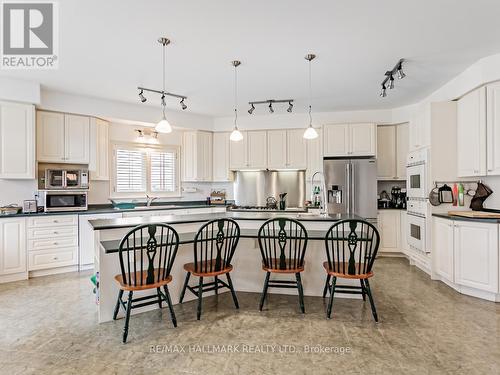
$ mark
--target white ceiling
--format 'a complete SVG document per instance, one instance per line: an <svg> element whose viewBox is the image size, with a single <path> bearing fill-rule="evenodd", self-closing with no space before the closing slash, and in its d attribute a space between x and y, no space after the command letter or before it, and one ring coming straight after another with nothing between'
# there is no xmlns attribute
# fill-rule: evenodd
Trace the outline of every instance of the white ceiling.
<svg viewBox="0 0 500 375"><path fill-rule="evenodd" d="M161 89L161 48L156 41L159 36L166 36L173 40L167 51L167 90L188 96L189 112L225 117L233 112L233 73L230 61L237 58L242 61L239 71L239 94L240 110L246 114L246 102L253 100L296 98L295 111L304 112L307 101L307 63L304 59L305 53L314 52L318 57L313 63L313 107L315 111L327 111L390 108L417 102L462 71L478 59L500 51L500 2L495 0L420 0L416 1L384 0L333 1L265 0L174 1L158 0L141 1L121 0L60 0L60 68L56 71L1 71L0 75L36 80L48 89L137 103L137 85ZM379 97L380 83L386 70L393 67L401 56L409 60L404 69L407 75L385 99ZM150 96L146 105L158 105L159 98ZM169 100L168 107L179 109L176 101ZM265 112L263 107L255 113Z"/></svg>

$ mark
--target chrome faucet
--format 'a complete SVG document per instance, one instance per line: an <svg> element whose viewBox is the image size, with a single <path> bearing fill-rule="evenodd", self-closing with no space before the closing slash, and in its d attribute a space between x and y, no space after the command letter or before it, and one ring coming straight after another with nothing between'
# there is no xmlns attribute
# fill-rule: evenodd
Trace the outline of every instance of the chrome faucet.
<svg viewBox="0 0 500 375"><path fill-rule="evenodd" d="M146 195L146 200L147 198L146 205L148 207L150 207L153 201L157 200L159 198L157 197L151 197L148 195Z"/></svg>
<svg viewBox="0 0 500 375"><path fill-rule="evenodd" d="M311 191L311 202L314 202L314 178L318 173L321 177L321 189L323 194L322 200L322 204L320 212L321 215L326 216L328 215L327 204L327 194L325 180L323 172L317 171L312 175L311 179L311 183L310 187Z"/></svg>

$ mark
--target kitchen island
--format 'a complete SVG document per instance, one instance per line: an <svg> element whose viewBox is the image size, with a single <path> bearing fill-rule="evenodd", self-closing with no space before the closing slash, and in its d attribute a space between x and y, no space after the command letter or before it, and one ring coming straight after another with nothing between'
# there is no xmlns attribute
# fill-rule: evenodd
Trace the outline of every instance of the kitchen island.
<svg viewBox="0 0 500 375"><path fill-rule="evenodd" d="M345 219L360 218L353 215L337 215L321 216L313 213L237 212L228 211L223 213L157 216L153 217L134 217L88 221L94 231L94 244L96 251L95 269L99 272L98 305L98 321L103 322L112 320L113 311L118 293L118 286L114 279L115 275L120 274L118 251L119 240L132 228L142 224L163 223L172 225L179 234L181 244L171 273L174 280L169 284L170 293L174 304L178 303L180 293L185 276L183 264L193 261L193 241L196 233L203 224L213 219L228 218L236 220L241 227L241 237L232 262L234 270L231 274L236 291L254 292L261 293L265 276L261 264L261 256L257 240L257 231L266 219L278 217L286 217L300 220L308 231L310 239L305 258L305 270L303 276L304 295L321 297L326 275L322 265L326 258L323 239L327 231L334 222ZM295 294L295 290L271 288L268 293ZM132 314L157 308L156 304L132 310ZM343 285L358 285L358 280L342 280ZM361 298L357 295L336 293L337 297ZM185 301L195 299L194 295L187 293ZM152 293L144 291L144 295Z"/></svg>

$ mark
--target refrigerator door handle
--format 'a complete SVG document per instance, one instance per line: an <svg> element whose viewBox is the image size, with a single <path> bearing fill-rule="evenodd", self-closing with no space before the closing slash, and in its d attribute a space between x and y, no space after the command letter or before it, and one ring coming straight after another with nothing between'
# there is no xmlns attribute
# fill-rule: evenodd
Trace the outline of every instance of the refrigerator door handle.
<svg viewBox="0 0 500 375"><path fill-rule="evenodd" d="M346 213L350 213L351 207L350 208L351 202L351 186L350 163L348 163L345 165L346 171Z"/></svg>

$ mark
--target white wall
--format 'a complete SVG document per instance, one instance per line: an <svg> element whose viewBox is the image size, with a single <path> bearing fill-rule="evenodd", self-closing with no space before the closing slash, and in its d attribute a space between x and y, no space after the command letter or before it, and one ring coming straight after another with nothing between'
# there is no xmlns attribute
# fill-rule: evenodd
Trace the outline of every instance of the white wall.
<svg viewBox="0 0 500 375"><path fill-rule="evenodd" d="M36 104L40 103L40 84L36 82L16 79L1 76L0 79L0 100L4 100L20 102L27 103Z"/></svg>

